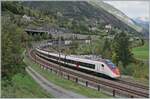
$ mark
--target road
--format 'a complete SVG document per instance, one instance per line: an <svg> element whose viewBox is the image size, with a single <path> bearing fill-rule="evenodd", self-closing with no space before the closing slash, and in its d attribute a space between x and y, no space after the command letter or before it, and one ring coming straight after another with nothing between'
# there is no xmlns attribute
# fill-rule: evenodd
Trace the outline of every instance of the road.
<svg viewBox="0 0 150 99"><path fill-rule="evenodd" d="M46 79L41 75L29 66L29 67L26 68L27 73L37 82L40 86L48 92L52 94L55 98L85 98L87 97L73 92L71 91L65 90L65 89L54 84Z"/></svg>

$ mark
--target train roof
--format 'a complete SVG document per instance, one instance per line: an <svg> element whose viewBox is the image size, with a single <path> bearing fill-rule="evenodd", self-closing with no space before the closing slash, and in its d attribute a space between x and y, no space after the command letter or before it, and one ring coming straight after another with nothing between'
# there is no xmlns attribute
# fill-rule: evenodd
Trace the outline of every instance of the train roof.
<svg viewBox="0 0 150 99"><path fill-rule="evenodd" d="M103 59L100 57L95 57L92 55L88 56L90 55L79 55L81 56L77 55L67 55L66 58L73 60L75 60L83 62L90 63L101 62L105 63L105 59ZM59 53L55 53L44 51L45 50L37 49L45 53L53 55L59 57ZM60 56L63 58L65 58L65 54L61 53Z"/></svg>

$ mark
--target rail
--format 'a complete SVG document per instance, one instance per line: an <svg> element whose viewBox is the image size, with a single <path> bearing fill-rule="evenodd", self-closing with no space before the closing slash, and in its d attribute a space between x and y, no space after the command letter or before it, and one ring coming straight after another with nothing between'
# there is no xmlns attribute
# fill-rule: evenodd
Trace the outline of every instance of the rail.
<svg viewBox="0 0 150 99"><path fill-rule="evenodd" d="M31 51L31 53L29 54L31 54L30 58L41 65L41 67L55 73L60 75L65 78L69 80L75 81L76 83L80 83L86 86L86 87L90 87L91 89L91 87L99 91L102 90L106 91L110 93L112 93L113 96L117 96L134 97L147 97L148 99L149 95L150 94L141 91L139 90L132 89L125 86L119 85L106 81L98 79L92 76L92 77L88 75L82 74L84 73L79 73L78 71L78 73L72 70L69 70L63 67L61 67L61 73L60 71L60 67L55 64L54 66L54 64L50 64L48 61L44 60L38 56L37 57L33 51Z"/></svg>

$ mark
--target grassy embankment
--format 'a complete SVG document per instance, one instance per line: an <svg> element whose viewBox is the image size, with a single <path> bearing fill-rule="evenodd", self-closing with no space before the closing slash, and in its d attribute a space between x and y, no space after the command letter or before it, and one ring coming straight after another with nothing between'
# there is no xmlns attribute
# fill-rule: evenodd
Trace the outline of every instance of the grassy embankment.
<svg viewBox="0 0 150 99"><path fill-rule="evenodd" d="M8 87L3 86L5 82L2 80L2 92L1 90L2 97L17 98L49 98L53 97L53 96L49 94L45 91L42 89L41 88L28 74L16 74L12 79L12 83L14 83L7 86Z"/></svg>
<svg viewBox="0 0 150 99"><path fill-rule="evenodd" d="M144 46L133 48L133 50L132 51L135 57L135 58L143 60L148 60L149 58L149 45L147 41L144 45Z"/></svg>
<svg viewBox="0 0 150 99"><path fill-rule="evenodd" d="M1 82L1 89L2 87L1 93L1 97L14 98L52 98L53 96L45 91L46 90L41 89L41 88L27 73L21 74L23 73L19 73L15 75L12 78L12 79L11 83L7 81L3 80Z"/></svg>
<svg viewBox="0 0 150 99"><path fill-rule="evenodd" d="M50 81L55 84L64 88L68 90L70 90L77 93L84 95L88 97L97 98L101 98L110 97L112 96L109 96L101 92L99 92L93 89L89 88L86 87L78 84L72 81L68 80L65 79L46 70L41 69L39 65L34 63L26 57L25 56L24 62L26 63L41 74L43 76Z"/></svg>

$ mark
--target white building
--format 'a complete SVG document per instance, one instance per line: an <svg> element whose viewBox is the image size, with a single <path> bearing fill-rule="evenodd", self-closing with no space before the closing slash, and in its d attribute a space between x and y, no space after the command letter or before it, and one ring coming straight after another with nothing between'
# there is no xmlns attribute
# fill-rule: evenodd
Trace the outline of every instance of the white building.
<svg viewBox="0 0 150 99"><path fill-rule="evenodd" d="M113 27L109 24L107 25L105 25L106 30L107 29L111 29Z"/></svg>
<svg viewBox="0 0 150 99"><path fill-rule="evenodd" d="M85 43L90 43L92 41L90 40L85 40Z"/></svg>
<svg viewBox="0 0 150 99"><path fill-rule="evenodd" d="M32 20L29 18L31 17L26 16L28 15L23 15L23 18L27 20L28 21Z"/></svg>
<svg viewBox="0 0 150 99"><path fill-rule="evenodd" d="M72 40L65 40L64 44L65 42L65 45L68 45L72 43Z"/></svg>

